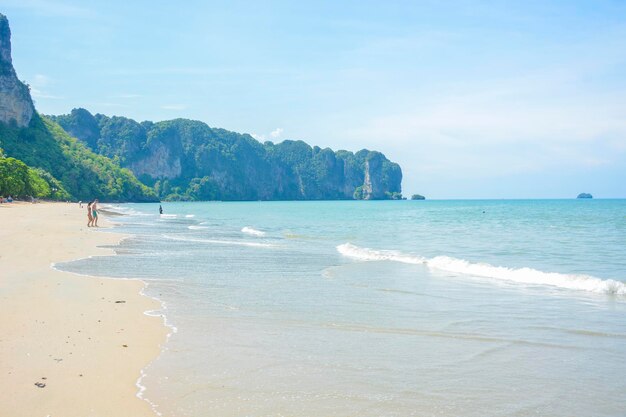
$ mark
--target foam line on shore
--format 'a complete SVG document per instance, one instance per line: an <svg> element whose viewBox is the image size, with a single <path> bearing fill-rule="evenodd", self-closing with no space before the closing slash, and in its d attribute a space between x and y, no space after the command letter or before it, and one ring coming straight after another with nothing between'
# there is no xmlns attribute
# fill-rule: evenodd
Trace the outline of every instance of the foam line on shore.
<svg viewBox="0 0 626 417"><path fill-rule="evenodd" d="M149 284L145 281L141 280L145 284L140 293L141 295L152 299L158 302L161 307L159 310L149 310L144 312L145 315L152 317L161 317L164 326L169 329L165 342L159 347L161 347L159 355L155 358L143 368L140 371L140 375L135 384L137 386L138 390L136 394L137 398L146 401L157 416L162 416L162 413L158 411L158 405L143 395L147 388L142 382L147 375L147 370L168 348L168 344L170 337L178 332L178 328L169 322L166 314L163 312L167 310L167 304L162 300L157 297L147 294L146 290Z"/></svg>
<svg viewBox="0 0 626 417"><path fill-rule="evenodd" d="M251 242L230 240L209 239L205 239L184 237L179 237L165 234L161 236L166 239L177 241L191 242L200 243L217 244L226 245L247 246L252 247L260 247L267 248L276 247L277 245L266 243Z"/></svg>
<svg viewBox="0 0 626 417"><path fill-rule="evenodd" d="M612 279L603 279L589 275L546 272L527 267L519 268L511 268L491 265L487 263L474 263L466 260L445 256L438 256L431 258L427 258L391 250L376 250L368 248L359 247L350 243L345 243L337 246L338 253L349 258L364 261L390 261L411 264L422 264L431 269L522 284L551 286L564 289L584 291L603 294L626 295L626 283Z"/></svg>

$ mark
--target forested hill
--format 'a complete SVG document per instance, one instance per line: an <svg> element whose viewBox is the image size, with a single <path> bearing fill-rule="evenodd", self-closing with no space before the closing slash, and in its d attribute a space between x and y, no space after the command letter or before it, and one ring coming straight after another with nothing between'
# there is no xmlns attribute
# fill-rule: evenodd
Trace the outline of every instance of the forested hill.
<svg viewBox="0 0 626 417"><path fill-rule="evenodd" d="M119 162L121 166L129 168L142 182L153 187L161 198L172 200L288 200L351 199L383 199L400 198L402 174L400 166L390 161L380 152L364 150L355 153L308 146L305 142L288 140L277 144L270 142L260 143L251 136L211 127L200 121L181 119L158 122L140 122L124 117L110 117L100 114L92 115L88 110L78 108L66 115L49 117L95 152Z"/></svg>

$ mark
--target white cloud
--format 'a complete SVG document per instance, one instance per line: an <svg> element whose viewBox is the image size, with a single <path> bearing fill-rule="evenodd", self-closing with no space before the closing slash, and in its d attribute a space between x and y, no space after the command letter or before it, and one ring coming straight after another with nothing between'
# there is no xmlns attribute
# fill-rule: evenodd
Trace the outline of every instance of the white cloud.
<svg viewBox="0 0 626 417"><path fill-rule="evenodd" d="M118 94L110 96L112 98L131 99L139 98L143 97L143 96L139 94L127 93L120 93L122 94Z"/></svg>
<svg viewBox="0 0 626 417"><path fill-rule="evenodd" d="M126 104L119 103L113 102L96 102L98 103L93 103L94 106L111 107L116 108L114 107L122 108L126 108L130 107Z"/></svg>
<svg viewBox="0 0 626 417"><path fill-rule="evenodd" d="M50 94L45 93L38 89L31 86L30 93L31 91L31 96L36 99L44 99L61 100L65 98L62 96L58 96Z"/></svg>
<svg viewBox="0 0 626 417"><path fill-rule="evenodd" d="M28 10L40 15L49 16L77 17L78 18L94 17L95 13L91 10L83 7L79 7L61 2L50 0L4 0L2 5L7 8L12 7L24 9Z"/></svg>
<svg viewBox="0 0 626 417"><path fill-rule="evenodd" d="M35 86L42 87L49 85L51 80L48 76L41 74L35 74L33 78L33 80L31 80L31 84Z"/></svg>
<svg viewBox="0 0 626 417"><path fill-rule="evenodd" d="M268 139L268 137L272 139L277 139L281 137L284 131L284 129L279 127L267 134L264 134L250 133L250 137L251 136L257 140L262 142Z"/></svg>
<svg viewBox="0 0 626 417"><path fill-rule="evenodd" d="M178 104L171 104L167 105L162 105L161 108L165 110L184 110L188 107L186 105Z"/></svg>
<svg viewBox="0 0 626 417"><path fill-rule="evenodd" d="M258 141L264 141L266 140L266 136L265 135L261 135L254 133L249 134L255 139Z"/></svg>
<svg viewBox="0 0 626 417"><path fill-rule="evenodd" d="M269 133L272 138L279 138L282 134L284 130L283 128L276 128L276 129Z"/></svg>
<svg viewBox="0 0 626 417"><path fill-rule="evenodd" d="M215 76L226 75L230 76L237 75L257 75L261 74L274 75L293 75L300 72L287 68L283 68L271 66L266 67L252 66L254 67L226 66L194 67L190 66L188 67L156 67L145 68L141 67L127 68L116 68L105 71L105 74L131 76L160 75L176 76L180 75L187 76Z"/></svg>
<svg viewBox="0 0 626 417"><path fill-rule="evenodd" d="M520 176L536 175L552 178L583 170L615 169L626 157L626 87L615 86L610 90L584 84L585 75L555 71L547 71L543 73L523 77L489 81L481 85L454 88L429 97L421 97L408 109L399 108L362 121L359 128L345 131L344 136L354 143L380 150L403 167L406 190L412 190L424 187L445 188L452 195L464 193L460 183L470 188L492 181ZM537 184L537 190L541 190L542 184Z"/></svg>
<svg viewBox="0 0 626 417"><path fill-rule="evenodd" d="M45 75L41 74L35 74L32 79L28 82L30 87L31 96L36 99L48 99L57 100L64 99L64 97L49 93L48 88L52 83L53 85L51 78Z"/></svg>
<svg viewBox="0 0 626 417"><path fill-rule="evenodd" d="M570 97L556 103L524 103L514 97L498 99L478 96L466 96L464 97L450 97L417 107L412 111L382 116L370 120L365 128L357 131L362 135L394 138L398 142L408 141L413 142L431 141L434 137L440 142L479 145L525 142L530 143L593 141L603 137L607 138L616 134L626 138L626 118L620 108L626 108L626 100L621 97ZM601 103L590 107L589 102Z"/></svg>

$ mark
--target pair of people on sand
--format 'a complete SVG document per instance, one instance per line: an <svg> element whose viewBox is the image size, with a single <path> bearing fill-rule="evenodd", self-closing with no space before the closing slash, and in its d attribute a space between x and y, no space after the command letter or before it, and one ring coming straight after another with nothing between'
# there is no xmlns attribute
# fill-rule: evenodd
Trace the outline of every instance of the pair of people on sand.
<svg viewBox="0 0 626 417"><path fill-rule="evenodd" d="M98 227L98 208L97 204L99 200L95 199L90 202L89 202L87 206L88 222L88 227Z"/></svg>

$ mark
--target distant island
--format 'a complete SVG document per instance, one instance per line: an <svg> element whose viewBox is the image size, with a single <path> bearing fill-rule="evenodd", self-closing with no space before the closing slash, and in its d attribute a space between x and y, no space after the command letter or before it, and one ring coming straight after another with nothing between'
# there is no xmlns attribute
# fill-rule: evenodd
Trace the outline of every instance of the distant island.
<svg viewBox="0 0 626 417"><path fill-rule="evenodd" d="M411 196L411 200L423 200L427 199L422 195L418 194L414 194Z"/></svg>
<svg viewBox="0 0 626 417"><path fill-rule="evenodd" d="M365 149L355 152L311 146L302 141L286 140L281 143L259 142L251 136L209 126L201 121L180 119L157 122L148 121L138 122L130 118L97 114L78 108L65 115L45 117L36 112L30 93L30 87L18 79L11 59L11 35L7 18L0 13L0 195L67 200L87 200L95 197L103 201L214 200L398 200L403 198L401 193L402 171L398 164L390 161L382 153Z"/></svg>
<svg viewBox="0 0 626 417"><path fill-rule="evenodd" d="M577 199L591 199L594 197L591 194L587 193L580 193L577 197Z"/></svg>

